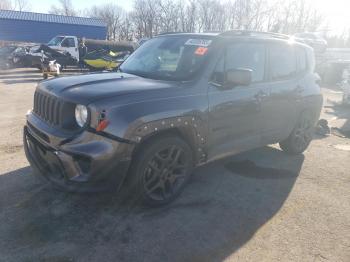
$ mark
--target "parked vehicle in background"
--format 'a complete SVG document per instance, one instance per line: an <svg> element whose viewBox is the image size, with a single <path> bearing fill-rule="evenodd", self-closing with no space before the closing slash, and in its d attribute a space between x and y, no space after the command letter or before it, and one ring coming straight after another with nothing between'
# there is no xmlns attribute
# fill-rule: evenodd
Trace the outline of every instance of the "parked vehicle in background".
<svg viewBox="0 0 350 262"><path fill-rule="evenodd" d="M61 52L50 48L46 45L35 45L37 46L25 47L19 47L16 51L12 53L11 58L14 67L31 67L35 68L42 69L42 65L43 63L48 65L50 61L54 60L58 63L63 67L75 65L77 64L77 60L71 56L68 52L65 51Z"/></svg>
<svg viewBox="0 0 350 262"><path fill-rule="evenodd" d="M79 43L77 37L73 36L56 36L48 42L47 46L54 50L56 50L69 53L78 63L79 60L79 49L78 51Z"/></svg>
<svg viewBox="0 0 350 262"><path fill-rule="evenodd" d="M125 52L127 51L131 53L136 49L138 45L136 43L124 41L118 41L120 42L112 41L97 40L89 39L79 39L75 36L57 36L49 41L47 45L51 48L55 50L67 52L74 58L78 61L80 61L79 52L79 47L80 41L84 41L88 52L96 51L102 49L109 52Z"/></svg>
<svg viewBox="0 0 350 262"><path fill-rule="evenodd" d="M115 52L102 49L102 50L93 51L88 53L83 59L84 62L90 70L109 70L117 68L130 54L130 51Z"/></svg>
<svg viewBox="0 0 350 262"><path fill-rule="evenodd" d="M0 49L0 67L4 68L15 67L30 67L42 69L42 65L44 62L46 69L50 61L54 61L62 66L62 70L68 66L75 66L79 64L83 67L85 63L89 69L94 71L99 70L114 70L135 50L138 45L131 42L117 42L85 39L86 51L82 57L79 56L83 53L81 51L79 55L79 45L81 44L75 36L56 36L48 44L25 46L7 46Z"/></svg>
<svg viewBox="0 0 350 262"><path fill-rule="evenodd" d="M316 72L320 75L322 79L322 83L326 85L335 85L341 83L344 70L350 67L350 48L327 48L326 52L316 55Z"/></svg>
<svg viewBox="0 0 350 262"><path fill-rule="evenodd" d="M27 114L27 123L24 129L25 152L32 166L56 185L65 189L79 191L100 189L106 185L121 186L127 176L130 192L148 205L160 205L168 203L178 196L189 179L194 167L216 159L273 143L279 143L282 149L289 154L299 154L306 150L312 139L313 129L318 120L322 105L322 97L314 70L314 56L312 48L299 42L291 42L289 37L276 34L239 31L230 31L225 33L179 34L162 35L147 41L122 63L118 72L67 77L41 82L35 90L33 111Z"/></svg>
<svg viewBox="0 0 350 262"><path fill-rule="evenodd" d="M317 52L322 53L326 51L327 47L328 44L326 40L321 37L316 33L298 33L293 36L297 39L295 40L297 40L305 43L314 48L314 51Z"/></svg>
<svg viewBox="0 0 350 262"><path fill-rule="evenodd" d="M344 105L350 105L350 66L348 65L346 69L344 71L342 77L343 81L341 82L340 86L343 91L343 95L342 102Z"/></svg>
<svg viewBox="0 0 350 262"><path fill-rule="evenodd" d="M11 55L17 48L18 47L13 45L9 45L0 48L0 68L3 69L9 68L11 63L11 58L10 60Z"/></svg>

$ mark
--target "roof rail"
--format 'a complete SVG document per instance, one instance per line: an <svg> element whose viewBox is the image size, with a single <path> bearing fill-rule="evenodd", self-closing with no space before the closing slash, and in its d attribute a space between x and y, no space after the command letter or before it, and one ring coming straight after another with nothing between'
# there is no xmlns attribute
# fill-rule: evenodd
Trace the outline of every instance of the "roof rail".
<svg viewBox="0 0 350 262"><path fill-rule="evenodd" d="M203 33L217 33L220 34L224 32L220 30L219 30L210 30L206 31L203 31Z"/></svg>
<svg viewBox="0 0 350 262"><path fill-rule="evenodd" d="M189 32L184 32L180 31L176 32L177 31L171 31L167 32L162 32L155 35L156 36L167 35L178 34L187 33Z"/></svg>
<svg viewBox="0 0 350 262"><path fill-rule="evenodd" d="M226 31L221 33L220 36L257 36L257 35L276 38L282 39L286 39L286 40L290 39L290 36L283 34L276 33L270 32L255 31L243 30L229 30L231 31Z"/></svg>

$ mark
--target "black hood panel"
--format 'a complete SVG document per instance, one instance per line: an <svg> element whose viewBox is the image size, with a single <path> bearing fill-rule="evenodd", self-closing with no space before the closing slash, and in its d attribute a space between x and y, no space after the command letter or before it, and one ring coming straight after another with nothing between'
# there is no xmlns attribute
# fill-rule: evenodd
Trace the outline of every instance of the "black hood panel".
<svg viewBox="0 0 350 262"><path fill-rule="evenodd" d="M124 73L101 73L99 74L90 74L75 76L58 78L46 81L39 84L38 89L44 92L47 92L56 96L75 103L86 104L106 98L149 90L169 88L175 87L177 84L174 82L170 82L148 79Z"/></svg>

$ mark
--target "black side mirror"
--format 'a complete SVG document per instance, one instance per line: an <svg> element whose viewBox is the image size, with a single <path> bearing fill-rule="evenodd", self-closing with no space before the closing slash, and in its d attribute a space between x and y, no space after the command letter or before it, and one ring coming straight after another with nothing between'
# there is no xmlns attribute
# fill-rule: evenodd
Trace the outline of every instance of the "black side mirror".
<svg viewBox="0 0 350 262"><path fill-rule="evenodd" d="M250 69L242 68L236 68L238 69L233 69L226 72L226 77L225 75L226 82L226 86L230 86L230 87L242 85L243 86L247 86L251 84L252 80L252 72L254 72Z"/></svg>

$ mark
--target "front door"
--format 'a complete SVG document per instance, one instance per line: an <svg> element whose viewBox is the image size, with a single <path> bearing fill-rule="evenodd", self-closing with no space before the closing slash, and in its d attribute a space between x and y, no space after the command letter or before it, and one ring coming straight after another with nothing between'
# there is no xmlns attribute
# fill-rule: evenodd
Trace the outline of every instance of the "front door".
<svg viewBox="0 0 350 262"><path fill-rule="evenodd" d="M65 51L66 51L74 58L78 61L79 61L79 56L78 43L77 43L75 38L73 37L65 37L65 38L61 43L61 45L60 50Z"/></svg>
<svg viewBox="0 0 350 262"><path fill-rule="evenodd" d="M261 118L262 114L261 107L261 99L265 85L265 45L258 42L237 42L227 44L221 58L218 62L212 76L208 89L209 111L209 140L208 159L220 157L227 154L231 154L250 149L259 146L261 141L261 133L262 123ZM252 83L248 86L228 86L225 82L225 71L241 68L252 69Z"/></svg>

